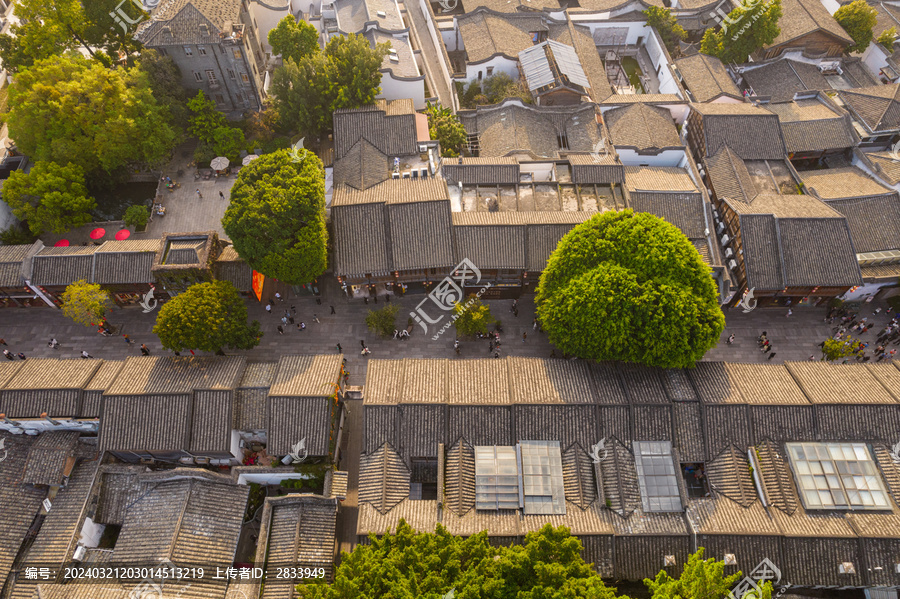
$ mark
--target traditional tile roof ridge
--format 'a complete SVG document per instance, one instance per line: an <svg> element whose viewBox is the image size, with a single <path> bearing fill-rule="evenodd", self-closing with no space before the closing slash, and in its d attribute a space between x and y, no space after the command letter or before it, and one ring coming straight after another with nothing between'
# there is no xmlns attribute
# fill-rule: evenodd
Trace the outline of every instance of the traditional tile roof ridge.
<svg viewBox="0 0 900 599"><path fill-rule="evenodd" d="M844 42L849 46L854 43L852 39L825 8L819 0L784 0L783 14L778 23L780 30L778 35L772 43L765 47L770 48L784 44L810 33L821 30Z"/></svg>
<svg viewBox="0 0 900 599"><path fill-rule="evenodd" d="M838 92L844 102L858 117L870 131L894 130L900 127L900 83L891 83L893 84L880 85L842 90Z"/></svg>
<svg viewBox="0 0 900 599"><path fill-rule="evenodd" d="M342 364L342 356L338 354L319 354L317 355L290 355L282 356L279 360L277 369L269 391L269 396L298 397L331 397L339 380Z"/></svg>
<svg viewBox="0 0 900 599"><path fill-rule="evenodd" d="M606 105L613 104L647 103L672 104L687 104L690 102L684 99L673 93L674 94L614 94L599 102Z"/></svg>
<svg viewBox="0 0 900 599"><path fill-rule="evenodd" d="M695 55L678 59L673 62L683 76L686 86L698 102L706 102L721 96L727 96L744 101L743 97L738 87L731 78L720 59L706 54L699 53Z"/></svg>
<svg viewBox="0 0 900 599"><path fill-rule="evenodd" d="M714 155L707 158L706 164L709 171L709 175L717 194L721 198L732 198L749 204L758 194L748 170L743 160L726 144Z"/></svg>
<svg viewBox="0 0 900 599"><path fill-rule="evenodd" d="M475 459L474 448L465 439L460 438L447 450L446 463L445 504L450 511L461 517L474 508L475 504Z"/></svg>
<svg viewBox="0 0 900 599"><path fill-rule="evenodd" d="M379 513L384 514L408 497L408 489L410 474L409 470L400 455L385 442L378 450L371 454L362 456L360 464L359 504L367 503L372 505Z"/></svg>
<svg viewBox="0 0 900 599"><path fill-rule="evenodd" d="M576 443L562 452L562 461L566 501L576 506L583 511L588 509L598 499L596 485L592 484L594 469L594 463L585 450Z"/></svg>
<svg viewBox="0 0 900 599"><path fill-rule="evenodd" d="M683 148L683 144L671 116L670 112L666 109L648 104L639 103L611 109L605 112L603 117L610 134L610 141L614 146L633 147L639 150L661 150L667 148Z"/></svg>
<svg viewBox="0 0 900 599"><path fill-rule="evenodd" d="M900 404L900 398L895 397L872 373L865 364L827 364L823 362L810 362L786 362L785 365L812 403L819 404L841 403L846 404Z"/></svg>
<svg viewBox="0 0 900 599"><path fill-rule="evenodd" d="M891 152L887 151L875 152L861 153L864 159L868 161L872 166L872 170L875 172L889 184L894 185L900 184L900 163Z"/></svg>
<svg viewBox="0 0 900 599"><path fill-rule="evenodd" d="M771 113L763 107L747 102L732 103L730 102L723 102L721 103L696 103L692 104L691 109L703 115L734 115L757 116L769 116Z"/></svg>
<svg viewBox="0 0 900 599"><path fill-rule="evenodd" d="M745 508L756 502L758 498L752 477L749 472L749 462L745 453L732 444L707 464L706 471L710 482L710 486L716 493L728 498Z"/></svg>
<svg viewBox="0 0 900 599"><path fill-rule="evenodd" d="M754 67L745 69L743 73L744 80L756 95L763 98L768 97L772 103L790 102L794 99L796 94L808 91L826 91L831 90L831 86L815 65L809 63L782 57Z"/></svg>
<svg viewBox="0 0 900 599"><path fill-rule="evenodd" d="M632 192L649 191L688 193L700 193L696 185L686 169L678 167L642 166L624 166L625 182L627 189Z"/></svg>
<svg viewBox="0 0 900 599"><path fill-rule="evenodd" d="M895 191L884 186L856 166L832 168L822 170L808 171L801 174L803 182L807 189L810 189L823 200L836 200L895 194Z"/></svg>
<svg viewBox="0 0 900 599"><path fill-rule="evenodd" d="M30 447L24 473L21 481L28 484L53 486L62 484L67 463L71 469L76 460L76 448L80 434L78 431L51 431L42 432Z"/></svg>
<svg viewBox="0 0 900 599"><path fill-rule="evenodd" d="M26 361L3 386L3 390L66 389L83 389L100 368L101 360L88 362L82 360L45 358L33 358Z"/></svg>
<svg viewBox="0 0 900 599"><path fill-rule="evenodd" d="M122 369L110 387L105 391L104 395L183 394L197 390L229 390L235 388L246 363L246 358L240 356L218 357L173 357L151 356L149 357L131 357L126 360Z"/></svg>
<svg viewBox="0 0 900 599"><path fill-rule="evenodd" d="M725 198L726 202L740 215L765 215L770 214L780 219L801 219L844 218L841 214L814 196L805 194L790 195L776 194L758 194L749 202L745 202L738 199Z"/></svg>
<svg viewBox="0 0 900 599"><path fill-rule="evenodd" d="M701 116L705 147L700 149L705 156L714 155L727 145L744 160L782 160L787 153L778 117L769 111L751 104L723 103L710 103L706 104L692 104L691 109Z"/></svg>
<svg viewBox="0 0 900 599"><path fill-rule="evenodd" d="M584 222L596 214L596 211L559 211L519 212L508 211L504 212L452 212L452 222L454 226L489 226L506 225L517 226L547 224L576 224Z"/></svg>
<svg viewBox="0 0 900 599"><path fill-rule="evenodd" d="M447 185L443 178L436 176L423 179L391 179L363 190L352 188L348 186L335 187L332 200L332 207L382 203L387 204L400 204L418 202L442 201L449 200Z"/></svg>
<svg viewBox="0 0 900 599"><path fill-rule="evenodd" d="M129 252L156 252L160 250L161 239L129 239L125 240L108 240L96 249L96 253Z"/></svg>

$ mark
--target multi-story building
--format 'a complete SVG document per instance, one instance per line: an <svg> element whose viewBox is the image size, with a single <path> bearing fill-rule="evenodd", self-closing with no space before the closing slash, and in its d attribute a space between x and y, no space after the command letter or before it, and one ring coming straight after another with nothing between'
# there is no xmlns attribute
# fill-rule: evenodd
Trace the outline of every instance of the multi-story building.
<svg viewBox="0 0 900 599"><path fill-rule="evenodd" d="M252 19L240 0L171 0L160 4L152 11L150 20L139 27L135 37L145 45L172 59L181 71L182 85L189 90L202 90L223 112L236 113L260 109L265 96L266 78L266 59L252 25Z"/></svg>

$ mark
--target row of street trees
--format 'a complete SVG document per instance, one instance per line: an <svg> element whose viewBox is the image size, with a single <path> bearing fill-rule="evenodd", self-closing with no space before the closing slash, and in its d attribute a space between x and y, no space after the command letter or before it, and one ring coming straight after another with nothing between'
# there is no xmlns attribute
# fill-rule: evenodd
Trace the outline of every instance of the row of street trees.
<svg viewBox="0 0 900 599"><path fill-rule="evenodd" d="M332 584L299 584L296 591L305 599L378 599L386 597L428 599L629 599L604 583L599 574L581 558L582 542L565 527L556 528L548 524L536 532L528 532L523 544L496 547L491 544L486 531L466 537L452 535L439 523L434 533L416 532L402 519L395 532L378 537L371 535L369 543L357 545L351 553L344 553ZM742 577L742 572L724 575L724 562L703 558L703 548L690 557L679 579L672 578L663 569L655 578L643 580L652 599L722 599ZM772 599L772 584L766 581L756 599Z"/></svg>

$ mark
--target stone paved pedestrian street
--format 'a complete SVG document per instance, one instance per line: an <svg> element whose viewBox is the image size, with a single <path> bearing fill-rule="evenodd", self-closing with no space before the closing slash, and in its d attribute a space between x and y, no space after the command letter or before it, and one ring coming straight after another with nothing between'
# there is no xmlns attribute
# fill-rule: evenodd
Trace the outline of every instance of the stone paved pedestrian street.
<svg viewBox="0 0 900 599"><path fill-rule="evenodd" d="M336 283L325 285L321 306L312 297L286 298L267 314L262 303L247 300L250 318L259 320L265 334L259 346L250 351L228 351L232 354L246 355L251 361L275 361L283 354L307 354L336 352L336 344L340 342L347 357L352 385L363 384L367 361L373 359L425 358L465 359L470 358L492 359L486 341L462 340L460 356L452 349L455 338L452 327L437 340L416 325L408 341L381 339L368 331L364 321L367 310L384 307L383 297L377 304L345 299ZM78 358L83 349L96 358L116 360L140 355L140 345L145 342L153 355L167 354L152 331L157 311L145 315L140 308L114 309L107 319L120 330L116 336L103 337L93 329L77 325L63 316L61 311L48 308L8 308L0 311L0 336L6 340L12 353L23 352L29 357ZM762 363L768 357L757 348L756 337L766 330L777 355L772 362L807 360L811 355L822 356L817 345L830 334L833 326L823 321L826 309L796 307L789 318L785 308L761 308L747 314L733 309L726 313L727 325L718 346L707 353L704 360ZM531 330L534 314L533 295L519 299L519 317L514 317L510 310L512 300L495 300L486 302L503 325L501 357L512 356L550 357L552 348L545 334ZM283 336L277 333L281 315L292 303L297 307L296 322L306 322L303 332L290 325ZM398 325L405 324L409 313L425 296L412 295L392 301L402 306L398 319ZM877 326L861 338L872 342L889 317L883 312L872 318ZM372 354L367 358L360 355L360 340L365 341ZM878 304L865 304L860 313L869 316ZM57 351L47 346L52 336L61 343ZM733 332L736 341L730 346L724 342ZM121 335L128 333L133 343L127 345ZM330 315L329 305L335 305L336 315ZM527 332L527 342L522 342L522 332ZM314 322L313 315L318 315L320 323Z"/></svg>

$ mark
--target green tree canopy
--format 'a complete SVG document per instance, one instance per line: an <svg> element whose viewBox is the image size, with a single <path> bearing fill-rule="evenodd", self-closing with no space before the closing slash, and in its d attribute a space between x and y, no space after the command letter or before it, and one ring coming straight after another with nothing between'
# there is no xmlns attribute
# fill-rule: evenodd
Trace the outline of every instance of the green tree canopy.
<svg viewBox="0 0 900 599"><path fill-rule="evenodd" d="M262 334L258 320L248 323L247 308L236 288L228 281L215 281L193 285L183 292L161 306L153 331L159 338L165 348L174 351L190 349L222 353L222 349L250 349L258 345Z"/></svg>
<svg viewBox="0 0 900 599"><path fill-rule="evenodd" d="M145 228L150 217L150 211L148 207L144 205L132 205L127 208L123 217L123 221L126 226L132 226L139 230L143 230Z"/></svg>
<svg viewBox="0 0 900 599"><path fill-rule="evenodd" d="M85 185L84 172L79 166L69 163L66 167L53 162L37 161L28 174L21 171L15 171L11 173L3 188L3 199L8 203L16 217L27 222L29 228L33 234L38 235L47 232L61 234L71 229L91 222L91 212L96 206L96 202L89 195Z"/></svg>
<svg viewBox="0 0 900 599"><path fill-rule="evenodd" d="M644 583L651 593L651 599L721 599L727 597L729 592L742 577L742 573L738 572L729 576L724 575L724 562L711 559L703 560L704 550L701 546L696 553L692 554L678 579L671 578L665 570L661 570L654 579L645 579ZM754 599L771 599L772 587L771 582L767 582L760 588L762 592L759 596L754 595Z"/></svg>
<svg viewBox="0 0 900 599"><path fill-rule="evenodd" d="M274 72L270 92L273 106L279 115L282 126L291 131L299 131L311 138L318 138L333 127L332 115L335 110L356 108L372 103L380 91L381 74L379 70L384 57L388 52L388 44L379 44L374 48L370 47L367 39L360 35L352 34L348 36L333 36L323 52L306 55L298 61L288 59Z"/></svg>
<svg viewBox="0 0 900 599"><path fill-rule="evenodd" d="M430 138L440 143L441 155L445 157L454 157L459 156L460 150L466 143L467 136L466 131L459 119L450 108L443 107L439 104L433 104L429 102L425 112L428 118Z"/></svg>
<svg viewBox="0 0 900 599"><path fill-rule="evenodd" d="M327 233L325 224L324 171L321 161L313 153L302 149L295 155L285 149L259 157L241 170L231 192L231 200L222 222L225 232L232 241L237 252L252 268L265 275L290 284L311 283L324 272L327 264Z"/></svg>
<svg viewBox="0 0 900 599"><path fill-rule="evenodd" d="M16 77L10 87L9 98L10 112L1 116L8 122L10 136L24 153L37 161L49 161L65 164L71 162L81 167L87 175L101 177L134 162L156 163L166 157L174 146L175 134L167 122L167 115L154 98L146 74L135 68L110 70L79 56L62 56L40 61Z"/></svg>
<svg viewBox="0 0 900 599"><path fill-rule="evenodd" d="M881 33L878 37L876 41L889 51L893 51L893 44L896 39L898 34L896 28L892 26L886 30Z"/></svg>
<svg viewBox="0 0 900 599"><path fill-rule="evenodd" d="M273 54L282 56L284 60L291 60L298 62L304 57L318 52L318 29L304 21L298 21L290 15L283 18L268 34L268 41L273 50Z"/></svg>
<svg viewBox="0 0 900 599"><path fill-rule="evenodd" d="M141 48L133 35L138 23L148 16L136 2L116 0L93 0L86 2L75 0L19 0L16 4L16 15L19 22L11 26L12 35L0 34L0 59L10 72L16 73L33 65L36 61L63 54L67 50L82 47L105 66L109 67L122 56L127 57ZM124 28L116 23L111 13L123 24Z"/></svg>
<svg viewBox="0 0 900 599"><path fill-rule="evenodd" d="M399 312L399 306L396 304L389 304L378 310L368 310L365 320L368 329L382 337L390 337L397 328L396 319Z"/></svg>
<svg viewBox="0 0 900 599"><path fill-rule="evenodd" d="M187 105L189 97L188 91L181 84L181 75L180 70L170 56L164 56L155 50L148 49L141 52L137 67L146 74L153 96L162 108L168 111L169 117L168 122L181 132L187 129L189 113Z"/></svg>
<svg viewBox="0 0 900 599"><path fill-rule="evenodd" d="M656 29L660 35L668 51L673 57L677 57L681 54L679 42L687 38L687 33L678 22L676 18L669 8L655 6L651 6L643 12L647 19L647 25Z"/></svg>
<svg viewBox="0 0 900 599"><path fill-rule="evenodd" d="M626 210L599 214L572 229L559 243L540 278L536 298L538 316L552 343L566 352L585 359L633 362L662 367L690 367L715 345L724 327L724 317L718 303L718 294L709 269L689 240L674 226L653 215Z"/></svg>
<svg viewBox="0 0 900 599"><path fill-rule="evenodd" d="M605 586L602 580L580 556L582 545L565 527L555 528L548 524L539 531L527 533L524 544L507 547L492 547L485 531L465 538L449 534L439 523L434 533L419 533L401 519L395 533L380 537L370 536L370 544L357 546L351 553L343 555L332 585L299 585L297 590L304 599L380 599L386 597L417 599L441 599L453 590L454 599L615 599L615 589Z"/></svg>
<svg viewBox="0 0 900 599"><path fill-rule="evenodd" d="M854 41L854 44L847 48L848 52L863 52L873 39L873 30L877 23L877 10L864 0L856 0L842 6L834 13L833 17L845 30Z"/></svg>
<svg viewBox="0 0 900 599"><path fill-rule="evenodd" d="M458 335L467 336L473 336L477 333L487 334L489 326L497 321L492 315L488 306L483 304L480 299L473 294L468 297L464 304L456 303L453 310L455 318L454 325Z"/></svg>
<svg viewBox="0 0 900 599"><path fill-rule="evenodd" d="M190 112L189 121L189 133L201 141L211 145L215 143L215 134L218 129L228 126L224 115L217 110L214 100L207 98L201 89L187 104Z"/></svg>
<svg viewBox="0 0 900 599"><path fill-rule="evenodd" d="M728 14L725 24L720 30L708 29L701 40L701 52L720 58L724 63L746 63L749 56L757 50L772 43L780 33L779 20L782 15L781 0L769 0L765 2L758 0L743 0L740 4Z"/></svg>
<svg viewBox="0 0 900 599"><path fill-rule="evenodd" d="M67 286L61 297L63 314L77 323L86 326L95 326L102 323L107 312L111 309L113 304L108 292L98 284L88 283L84 280L79 280Z"/></svg>
<svg viewBox="0 0 900 599"><path fill-rule="evenodd" d="M825 340L822 349L824 360L833 361L850 356L855 353L855 349L859 344L859 340L853 338L848 335L837 339L830 337Z"/></svg>

